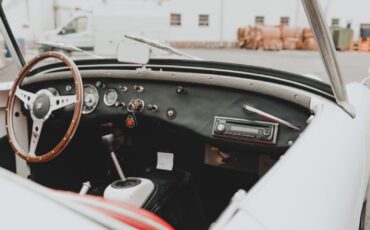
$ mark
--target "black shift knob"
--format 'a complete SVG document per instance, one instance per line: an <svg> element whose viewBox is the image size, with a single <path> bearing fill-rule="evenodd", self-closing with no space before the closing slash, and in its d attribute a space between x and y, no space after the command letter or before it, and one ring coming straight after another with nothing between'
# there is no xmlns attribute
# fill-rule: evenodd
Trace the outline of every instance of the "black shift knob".
<svg viewBox="0 0 370 230"><path fill-rule="evenodd" d="M102 137L102 141L106 148L107 148L109 152L113 152L114 150L114 136L113 134L109 134L107 135L106 135Z"/></svg>

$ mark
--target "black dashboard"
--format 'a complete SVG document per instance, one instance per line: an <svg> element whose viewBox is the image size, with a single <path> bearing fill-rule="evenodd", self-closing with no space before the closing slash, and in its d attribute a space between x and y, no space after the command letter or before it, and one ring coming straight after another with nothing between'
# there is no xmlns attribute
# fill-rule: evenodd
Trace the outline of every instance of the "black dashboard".
<svg viewBox="0 0 370 230"><path fill-rule="evenodd" d="M308 109L281 99L257 93L221 87L201 85L197 84L136 79L84 78L84 102L83 113L81 122L87 124L91 122L102 123L113 121L123 128L128 130L140 127L142 121L149 120L161 126L169 126L183 129L195 135L206 143L218 145L237 147L241 149L248 148L256 149L256 152L282 153L294 142L305 128L307 119L311 114ZM72 81L64 80L52 80L26 85L27 89L34 92L43 89L50 89L54 94L67 95L75 94ZM263 116L243 110L244 104L289 122L299 127L299 131L272 121ZM272 139L264 138L263 132L271 132ZM217 130L217 126L220 122L221 117L224 126ZM71 108L67 107L60 113L69 113Z"/></svg>

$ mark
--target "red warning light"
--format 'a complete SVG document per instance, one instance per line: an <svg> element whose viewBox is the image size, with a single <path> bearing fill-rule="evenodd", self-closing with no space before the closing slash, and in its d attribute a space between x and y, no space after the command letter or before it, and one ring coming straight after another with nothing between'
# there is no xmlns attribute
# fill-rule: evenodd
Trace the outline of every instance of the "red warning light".
<svg viewBox="0 0 370 230"><path fill-rule="evenodd" d="M126 126L129 128L133 128L135 126L135 122L133 118L131 117L127 117L126 122Z"/></svg>

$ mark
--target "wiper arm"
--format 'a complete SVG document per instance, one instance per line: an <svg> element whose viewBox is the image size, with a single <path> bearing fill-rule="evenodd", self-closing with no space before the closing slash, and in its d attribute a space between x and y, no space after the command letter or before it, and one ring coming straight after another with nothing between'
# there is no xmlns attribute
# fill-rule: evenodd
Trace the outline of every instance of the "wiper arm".
<svg viewBox="0 0 370 230"><path fill-rule="evenodd" d="M159 49L164 50L170 53L175 54L179 56L183 56L194 60L203 60L199 58L190 54L184 52L167 45L162 43L158 41L152 40L145 38L136 36L128 35L124 35L124 37L129 38L127 39L133 40L138 42L147 44L151 46Z"/></svg>
<svg viewBox="0 0 370 230"><path fill-rule="evenodd" d="M41 45L46 46L63 50L77 52L83 53L88 55L91 56L98 58L105 58L103 57L90 52L85 51L75 46L67 44L61 43L52 42L36 41L35 43L39 45Z"/></svg>

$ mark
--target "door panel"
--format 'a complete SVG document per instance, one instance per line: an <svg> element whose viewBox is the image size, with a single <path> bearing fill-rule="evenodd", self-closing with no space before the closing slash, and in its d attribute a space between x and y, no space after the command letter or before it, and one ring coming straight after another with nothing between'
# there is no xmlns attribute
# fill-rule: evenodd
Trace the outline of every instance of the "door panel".
<svg viewBox="0 0 370 230"><path fill-rule="evenodd" d="M244 201L240 204L242 212L247 213L251 216L266 229L283 229L287 230L304 229L334 229L339 230L358 229L361 211L366 192L369 175L370 125L370 91L365 87L357 83L352 83L347 87L350 103L355 106L356 116L354 120L334 103L316 98L312 103L312 107L316 112L315 117L297 141L263 178L249 191Z"/></svg>
<svg viewBox="0 0 370 230"><path fill-rule="evenodd" d="M7 169L16 173L21 176L26 177L30 174L28 164L27 166L26 162L18 157L16 157L9 144L7 139L7 135L5 125L5 117L8 93L12 85L12 82L7 82L3 83L0 83L0 150L0 167ZM27 120L25 116L19 116L15 121L14 127L16 134L17 139L20 145L27 150L28 142L28 137L27 126ZM16 106L20 109L21 105L18 100Z"/></svg>
<svg viewBox="0 0 370 230"><path fill-rule="evenodd" d="M9 87L8 88L9 83L0 83L0 138L4 137L6 135L5 124L5 111L7 100L8 91Z"/></svg>

